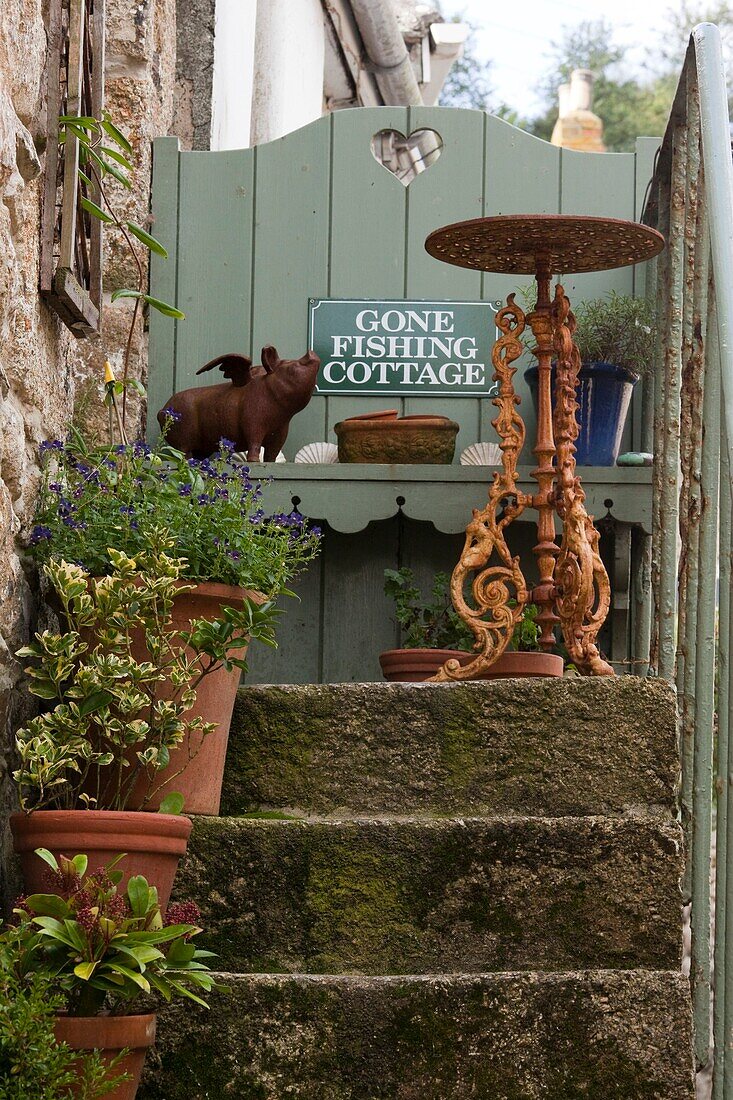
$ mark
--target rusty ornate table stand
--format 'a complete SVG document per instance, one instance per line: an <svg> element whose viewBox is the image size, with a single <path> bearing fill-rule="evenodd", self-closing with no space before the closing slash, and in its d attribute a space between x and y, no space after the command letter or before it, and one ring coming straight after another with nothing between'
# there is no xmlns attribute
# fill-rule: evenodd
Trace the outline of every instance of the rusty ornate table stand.
<svg viewBox="0 0 733 1100"><path fill-rule="evenodd" d="M452 575L451 590L454 607L476 638L474 659L464 665L450 659L433 679L437 681L473 680L483 675L505 650L528 602L538 605L539 647L547 653L556 645L555 628L559 623L569 658L584 675L613 675L613 670L600 654L596 640L610 608L610 583L599 552L599 534L585 508L585 496L575 462L575 442L578 436L576 391L581 359L573 338L576 322L561 284L549 295L553 273L581 273L625 266L649 259L664 248L663 236L644 225L613 219L556 215L516 215L471 220L437 229L425 240L426 251L444 262L485 271L536 276L537 298L534 310L526 316L511 293L495 320L501 334L492 349L494 379L500 386L493 403L500 411L492 423L501 439L502 471L495 473L485 508L475 510L467 527L464 549ZM517 487L517 465L525 440L525 426L517 408L520 402L513 385L514 363L525 349L520 336L530 326L538 365L538 399L534 478L538 492L526 495ZM538 513L535 550L538 583L529 590L517 556L511 554L503 532L529 507ZM553 357L557 361L553 412L551 375ZM562 524L561 543L556 542L555 514ZM470 582L472 604L465 593Z"/></svg>

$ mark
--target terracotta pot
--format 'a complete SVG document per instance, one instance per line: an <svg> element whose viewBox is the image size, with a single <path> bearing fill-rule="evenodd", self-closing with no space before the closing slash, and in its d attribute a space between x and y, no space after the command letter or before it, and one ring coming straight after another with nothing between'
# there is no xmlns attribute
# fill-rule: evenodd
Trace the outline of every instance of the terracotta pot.
<svg viewBox="0 0 733 1100"><path fill-rule="evenodd" d="M88 854L90 871L106 864L117 854L126 853L126 857L118 866L123 872L122 885L133 875L140 874L158 889L159 903L164 910L167 906L179 860L185 853L193 823L185 816L124 811L66 810L38 810L28 814L18 813L11 815L10 822L16 852L20 857L26 893L48 892L45 876L47 865L34 852L39 847L47 848L57 857L62 854L70 858L79 853Z"/></svg>
<svg viewBox="0 0 733 1100"><path fill-rule="evenodd" d="M432 649L396 649L383 652L379 658L384 677L389 682L422 682L434 676L447 660L456 658L463 664L468 664L473 655L464 651ZM521 677L541 677L562 676L564 666L562 656L538 652L504 652L491 668L477 679L484 680Z"/></svg>
<svg viewBox="0 0 733 1100"><path fill-rule="evenodd" d="M107 1064L126 1047L129 1051L114 1070L115 1075L125 1072L130 1075L127 1080L106 1095L107 1100L134 1100L138 1089L147 1050L154 1042L156 1029L156 1017L153 1013L145 1015L121 1016L102 1015L89 1017L57 1016L54 1029L57 1041L66 1043L72 1050L85 1051L96 1049L101 1052L103 1062ZM81 1092L72 1087L72 1096L82 1096Z"/></svg>
<svg viewBox="0 0 733 1100"><path fill-rule="evenodd" d="M227 671L221 668L205 678L198 687L196 703L186 717L202 717L205 722L215 723L216 729L205 738L196 733L172 752L169 765L154 776L153 789L165 782L167 776L175 776L146 803L150 783L148 777L142 773L126 804L126 809L156 811L167 794L175 790L183 795L185 813L217 816L219 812L223 776L232 712L242 673L237 668ZM233 586L204 581L190 591L181 593L174 601L172 612L172 624L180 630L188 630L193 619L216 619L222 607L238 607L246 597L260 604L266 599L262 594ZM148 660L142 630L133 635L132 656L139 661ZM247 651L246 647L235 651L242 658ZM158 697L165 698L168 693L162 689ZM130 755L131 763L136 762L133 751ZM102 798L104 804L105 792L103 787Z"/></svg>
<svg viewBox="0 0 733 1100"><path fill-rule="evenodd" d="M384 677L389 682L421 682L432 678L447 660L457 657L463 664L470 658L470 654L452 649L395 649L386 651L380 654L379 659Z"/></svg>
<svg viewBox="0 0 733 1100"><path fill-rule="evenodd" d="M417 415L400 418L377 413L370 418L365 416L348 419L335 425L340 463L437 464L448 464L452 462L459 425L446 417Z"/></svg>

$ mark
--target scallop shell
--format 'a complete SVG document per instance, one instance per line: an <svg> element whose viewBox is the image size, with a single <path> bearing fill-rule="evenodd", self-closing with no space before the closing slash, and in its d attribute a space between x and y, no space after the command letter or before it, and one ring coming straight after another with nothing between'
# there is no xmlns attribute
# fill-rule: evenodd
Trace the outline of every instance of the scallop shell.
<svg viewBox="0 0 733 1100"><path fill-rule="evenodd" d="M479 442L471 445L464 449L460 456L460 464L464 465L487 466L492 466L501 465L502 459L502 451L498 444L483 442Z"/></svg>
<svg viewBox="0 0 733 1100"><path fill-rule="evenodd" d="M325 442L314 442L306 445L297 452L294 459L295 463L306 464L330 464L338 462L338 448L336 444Z"/></svg>

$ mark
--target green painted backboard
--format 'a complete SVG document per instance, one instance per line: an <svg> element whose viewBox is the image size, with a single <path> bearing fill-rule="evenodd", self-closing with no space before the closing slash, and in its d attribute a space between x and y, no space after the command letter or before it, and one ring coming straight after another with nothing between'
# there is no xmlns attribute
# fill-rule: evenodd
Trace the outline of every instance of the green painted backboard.
<svg viewBox="0 0 733 1100"><path fill-rule="evenodd" d="M212 381L195 375L197 368L217 354L234 351L258 357L263 345L274 344L283 357L299 356L307 349L310 300L336 300L485 304L488 312L526 280L460 269L440 263L424 251L424 238L438 226L468 218L510 213L574 213L638 219L659 141L640 138L635 153L596 155L560 150L478 110L385 107L340 111L265 146L229 152L181 152L174 137L155 142L153 185L154 233L169 249L168 261L152 256L151 293L183 308L188 318L176 323L153 312L150 319L149 396L151 436L157 432L156 414L174 391ZM279 631L280 649L252 648L251 682L298 682L364 679L379 675L377 652L398 640L392 612L382 593L384 567L409 564L426 587L437 569L452 570L463 540L393 512L363 509L357 527L353 494L342 495L345 527L328 531L320 558L296 586L302 602L291 601ZM342 392L318 393L292 423L284 452L290 461L306 442L335 441L334 425L345 417L387 406L405 413L440 413L460 422L455 458L472 442L497 440L491 422L497 411L486 396L400 393L387 398ZM440 158L406 187L371 155L372 135L388 127L406 134L427 126L440 133L443 144ZM564 286L573 301L609 292L643 293L643 268L566 278ZM531 441L535 418L523 376L529 358L519 361L515 381ZM637 392L623 447L639 446L640 396ZM533 530L523 522L516 533L517 551L531 557ZM494 329L487 323L479 361L489 361ZM633 493L618 471L619 486L608 485L609 509L621 490ZM435 489L437 512L451 485ZM614 616L623 616L623 583ZM529 443L522 462L533 465ZM360 608L358 628L354 626L353 608Z"/></svg>
<svg viewBox="0 0 733 1100"><path fill-rule="evenodd" d="M425 253L423 240L435 227L466 218L511 213L572 213L637 218L658 142L640 138L635 154L588 154L559 149L480 111L445 108L384 108L339 111L267 145L236 152L180 152L176 138L162 138L155 143L153 190L154 231L170 251L168 261L152 257L151 293L177 303L188 319L177 323L153 313L150 320L150 431L156 432L155 414L175 390L212 381L194 376L197 368L218 354L237 350L257 358L263 345L274 344L284 357L298 356L306 350L310 299L363 299L495 303L530 280L464 270L440 263ZM427 126L439 132L443 142L440 158L406 187L372 155L371 140L376 131L392 127L404 133ZM292 423L285 451L289 460L304 443L334 439L335 422L375 408L375 395L318 393ZM455 455L472 442L496 439L491 423L496 409L478 394L451 398L448 414L462 425ZM639 271L629 268L566 279L566 291L575 299L608 292L638 293ZM403 393L389 402L402 413L444 412L445 397ZM520 361L516 380L530 439L535 419L522 374L530 360ZM488 325L480 358L488 362L493 331Z"/></svg>

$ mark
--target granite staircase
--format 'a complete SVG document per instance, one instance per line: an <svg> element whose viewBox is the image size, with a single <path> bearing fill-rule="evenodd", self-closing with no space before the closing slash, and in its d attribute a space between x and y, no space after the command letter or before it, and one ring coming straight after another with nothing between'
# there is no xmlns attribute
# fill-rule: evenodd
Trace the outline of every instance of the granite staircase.
<svg viewBox="0 0 733 1100"><path fill-rule="evenodd" d="M616 680L510 681L452 686L356 684L242 688L239 695L227 763L222 817L198 819L176 894L197 900L229 992L213 997L210 1012L180 1003L164 1011L140 1100L282 1100L469 1100L574 1100L693 1100L689 988L680 973L680 907L681 837L676 818L677 749L674 696L663 683L624 677Z"/></svg>

